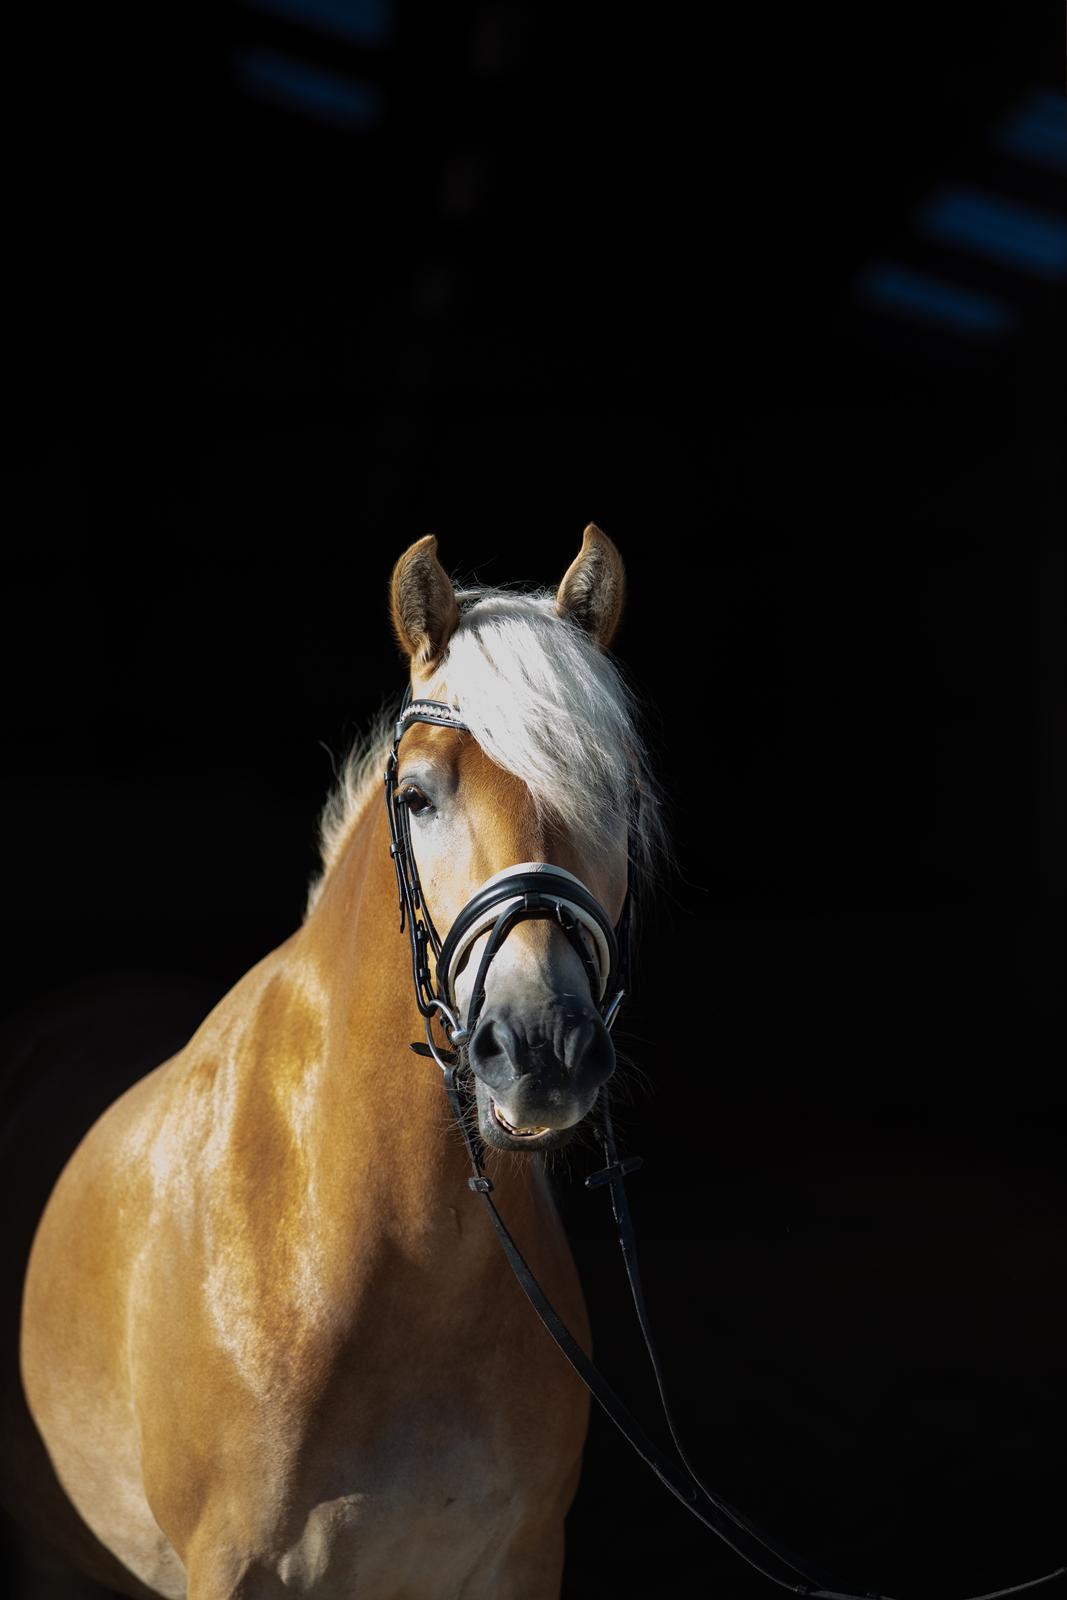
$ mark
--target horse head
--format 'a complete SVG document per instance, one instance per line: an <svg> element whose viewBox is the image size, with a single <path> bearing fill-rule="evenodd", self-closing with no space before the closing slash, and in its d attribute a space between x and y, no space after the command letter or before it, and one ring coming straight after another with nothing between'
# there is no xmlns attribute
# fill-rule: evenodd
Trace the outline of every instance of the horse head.
<svg viewBox="0 0 1067 1600"><path fill-rule="evenodd" d="M581 549L554 595L478 590L457 593L438 559L433 536L416 542L397 562L391 581L392 623L410 665L410 686L394 741L391 802L402 897L406 887L417 971L421 926L436 956L436 979L424 988L451 1044L461 1046L473 1076L480 1134L486 1143L504 1149L543 1149L564 1143L592 1109L616 1062L609 1026L621 995L621 961L615 933L624 917L633 865L650 841L655 824L648 770L630 696L607 652L622 609L624 566L611 540L590 524Z"/></svg>

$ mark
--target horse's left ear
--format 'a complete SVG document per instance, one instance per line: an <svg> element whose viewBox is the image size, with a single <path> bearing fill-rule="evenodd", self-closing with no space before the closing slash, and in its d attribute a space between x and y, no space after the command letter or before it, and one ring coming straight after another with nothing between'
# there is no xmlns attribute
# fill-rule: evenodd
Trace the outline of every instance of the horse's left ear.
<svg viewBox="0 0 1067 1600"><path fill-rule="evenodd" d="M556 613L575 622L591 635L601 649L608 649L621 616L625 589L624 565L615 544L594 524L590 523L584 531L581 551L567 571L559 587L556 598Z"/></svg>

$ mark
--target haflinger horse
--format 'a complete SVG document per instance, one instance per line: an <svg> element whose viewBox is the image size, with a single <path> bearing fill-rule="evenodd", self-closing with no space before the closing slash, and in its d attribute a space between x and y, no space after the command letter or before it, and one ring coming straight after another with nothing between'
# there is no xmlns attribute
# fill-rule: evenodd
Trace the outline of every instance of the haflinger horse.
<svg viewBox="0 0 1067 1600"><path fill-rule="evenodd" d="M587 1423L587 1394L526 1304L469 1184L469 1156L433 1063L408 1050L423 1030L407 940L397 931L397 873L381 779L394 749L393 789L432 920L446 930L485 882L514 866L553 872L611 925L623 914L630 868L653 843L658 825L653 789L629 694L607 652L623 603L624 567L612 542L592 524L556 594L454 590L429 536L406 550L391 576L392 622L410 666L409 698L443 707L442 719L393 722L350 759L322 817L322 868L300 929L237 982L182 1050L132 1086L90 1129L53 1189L34 1241L23 1297L21 1360L25 1399L54 1476L48 1490L27 1471L19 1514L94 1579L121 1593L210 1600L301 1593L358 1600L546 1600L560 1591L566 1513L576 1490ZM483 985L466 1053L476 1092L470 1100L501 1214L550 1298L586 1348L590 1334L579 1281L546 1180L544 1153L564 1144L589 1115L615 1063L597 984L596 917L569 926L545 917L519 920L478 978L488 928L468 942L454 974L455 1024Z"/></svg>

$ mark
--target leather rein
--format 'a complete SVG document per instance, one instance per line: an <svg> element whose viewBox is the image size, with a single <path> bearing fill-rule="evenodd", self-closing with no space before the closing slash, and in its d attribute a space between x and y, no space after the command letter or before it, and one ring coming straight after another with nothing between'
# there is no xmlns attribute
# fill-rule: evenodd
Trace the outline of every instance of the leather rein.
<svg viewBox="0 0 1067 1600"><path fill-rule="evenodd" d="M677 1460L666 1454L652 1441L567 1328L524 1259L493 1199L493 1182L484 1172L485 1146L468 1113L473 1096L467 1050L484 1004L488 968L509 933L520 921L547 917L557 922L580 957L604 1025L610 1030L629 986L631 901L629 889L617 926L576 876L546 863L524 863L494 875L466 902L443 942L435 928L422 889L412 842L408 809L398 791L399 746L405 730L415 721L471 732L456 706L413 697L408 687L397 719L385 775L385 793L399 901L400 929L409 935L416 1001L424 1023L425 1041L411 1044L411 1050L434 1061L442 1073L445 1092L471 1161L470 1189L482 1199L506 1257L520 1285L554 1342L617 1428L674 1497L753 1568L785 1590L815 1600L889 1600L885 1595L846 1589L768 1535L700 1479L685 1453L670 1409L661 1367L651 1336L624 1179L642 1165L641 1157L618 1157L606 1083L597 1095L602 1127L596 1130L607 1163L584 1180L587 1188L608 1187L625 1271ZM460 1016L454 981L464 955L488 931L465 1017ZM966 1600L997 1600L1035 1588L1067 1574L1067 1565L1039 1577ZM436 1021L450 1042L443 1047L432 1031Z"/></svg>

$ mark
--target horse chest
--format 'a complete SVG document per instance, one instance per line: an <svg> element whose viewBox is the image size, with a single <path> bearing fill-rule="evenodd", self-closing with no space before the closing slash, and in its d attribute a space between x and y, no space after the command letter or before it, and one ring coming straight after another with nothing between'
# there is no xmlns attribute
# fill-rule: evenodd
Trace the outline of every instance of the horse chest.
<svg viewBox="0 0 1067 1600"><path fill-rule="evenodd" d="M560 1503L572 1490L576 1463L556 1454L558 1417L543 1450L502 1422L473 1411L462 1394L451 1401L410 1394L403 1400L394 1393L388 1397L388 1424L349 1438L341 1448L334 1429L324 1429L303 1454L289 1503L301 1507L268 1541L271 1554L255 1562L290 1589L326 1600L356 1594L377 1600L445 1600L510 1594L518 1573L530 1570L529 1552L543 1542L550 1559L555 1559L555 1525L560 1519Z"/></svg>
<svg viewBox="0 0 1067 1600"><path fill-rule="evenodd" d="M503 1329L500 1342L480 1341L476 1327L459 1328L433 1342L411 1314L366 1337L345 1342L315 1403L294 1388L275 1410L263 1401L241 1419L242 1448L227 1466L226 1479L193 1540L208 1563L226 1571L245 1569L253 1593L271 1594L276 1585L324 1600L440 1600L524 1594L525 1575L547 1561L550 1580L534 1593L553 1593L551 1574L561 1559L560 1527L575 1484L585 1421L584 1399L558 1355L531 1320ZM215 1504L225 1504L227 1516L216 1519Z"/></svg>
<svg viewBox="0 0 1067 1600"><path fill-rule="evenodd" d="M405 1484L394 1482L318 1502L308 1511L296 1538L270 1563L286 1587L324 1599L363 1593L371 1597L410 1596L412 1600L442 1600L463 1594L472 1577L507 1551L528 1520L532 1509L513 1484L463 1481L438 1472L432 1475L413 1473Z"/></svg>
<svg viewBox="0 0 1067 1600"><path fill-rule="evenodd" d="M362 1528L392 1524L402 1529L424 1519L436 1530L442 1518L451 1529L471 1521L486 1531L541 1503L567 1475L581 1447L586 1417L584 1396L545 1340L546 1370L537 1362L509 1365L510 1390L498 1371L465 1370L461 1348L437 1372L367 1369L365 1383L353 1393L351 1407L340 1405L334 1416L320 1424L301 1456L301 1476L317 1490L321 1503L344 1502L344 1525Z"/></svg>

